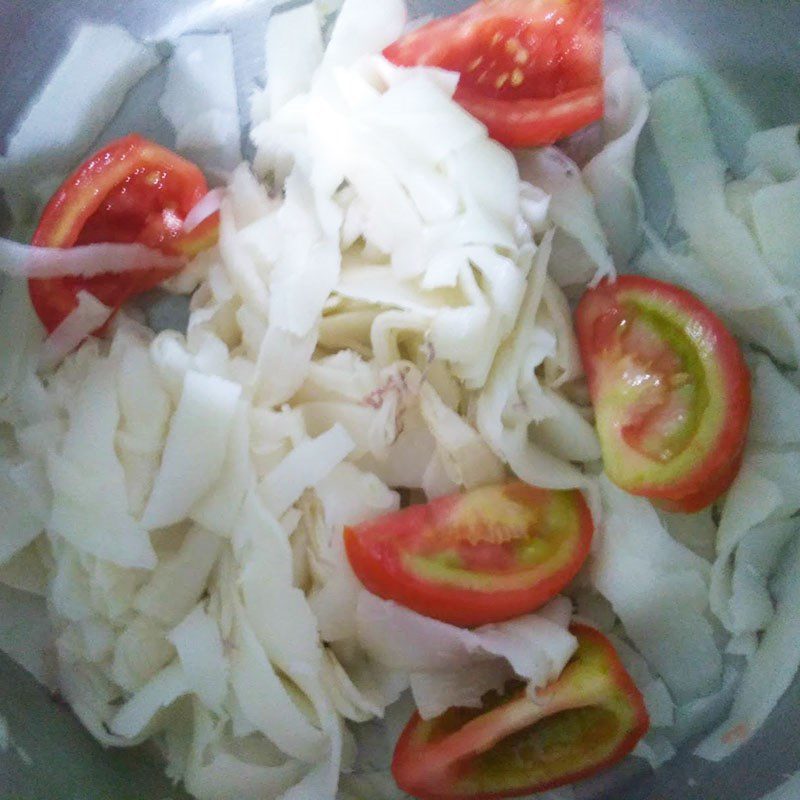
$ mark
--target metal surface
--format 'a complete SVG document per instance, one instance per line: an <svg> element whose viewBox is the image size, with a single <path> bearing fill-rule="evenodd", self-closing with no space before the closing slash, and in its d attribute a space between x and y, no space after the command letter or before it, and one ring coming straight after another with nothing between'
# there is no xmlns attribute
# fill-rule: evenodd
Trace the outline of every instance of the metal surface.
<svg viewBox="0 0 800 800"><path fill-rule="evenodd" d="M156 760L146 750L131 750L103 751L92 737L83 728L67 707L48 695L31 676L11 660L0 654L0 713L7 723L13 739L9 749L0 755L0 797L6 800L161 800L168 797L177 800L186 797L171 785L156 765Z"/></svg>
<svg viewBox="0 0 800 800"><path fill-rule="evenodd" d="M681 71L701 74L709 97L720 143L732 164L739 160L744 140L753 128L800 121L800 3L796 0L608 0L610 24L623 30L650 84ZM259 0L0 0L0 142L58 58L76 25L88 20L121 23L140 36L157 37L189 30L231 29L235 36L238 72L244 96L262 76L262 42L267 15L275 3ZM96 746L64 709L14 665L0 655L0 713L8 719L14 739L24 752L0 753L0 797L21 800L160 800L182 796L160 777L160 766L145 753L111 754ZM733 758L717 766L692 758L690 748L653 776L637 762L578 790L578 797L608 800L756 800L800 767L800 684L794 685L760 735ZM152 97L141 96L115 124L121 133L133 126L156 136L161 127ZM657 162L648 154L646 137L639 175L654 209L665 194ZM452 12L469 3L410 0L413 14ZM157 88L157 75L150 89Z"/></svg>

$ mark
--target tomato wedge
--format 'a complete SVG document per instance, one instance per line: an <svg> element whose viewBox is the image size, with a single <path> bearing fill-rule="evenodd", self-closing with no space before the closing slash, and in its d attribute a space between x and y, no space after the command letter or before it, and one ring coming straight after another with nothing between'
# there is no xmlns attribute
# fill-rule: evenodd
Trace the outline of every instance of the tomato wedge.
<svg viewBox="0 0 800 800"><path fill-rule="evenodd" d="M197 167L174 153L133 133L109 144L92 156L71 175L54 194L44 212L32 241L36 246L62 248L95 243L140 243L172 255L193 256L216 243L219 219L215 214L187 235L183 230L183 220L208 191L206 180ZM99 275L90 279L68 277L29 281L29 289L34 308L50 333L77 307L79 291L86 291L116 311L131 297L153 288L173 274L161 268L122 274Z"/></svg>
<svg viewBox="0 0 800 800"><path fill-rule="evenodd" d="M604 94L602 72L603 44L603 0L482 0L461 14L434 21L400 39L385 50L385 58L401 66L429 65L459 72L461 76L455 98L467 111L486 124L492 137L509 147L529 147L551 144L602 118L604 110Z"/></svg>
<svg viewBox="0 0 800 800"><path fill-rule="evenodd" d="M470 627L506 620L536 610L555 596L574 578L588 556L594 528L589 509L580 491L548 491L519 482L479 489L467 494L440 498L428 504L414 506L345 531L345 543L350 563L362 583L375 595L395 601L419 613L457 626Z"/></svg>
<svg viewBox="0 0 800 800"><path fill-rule="evenodd" d="M577 334L593 400L606 472L617 485L633 494L649 497L665 508L692 513L711 504L730 487L739 469L751 412L751 380L739 346L722 322L696 297L679 287L639 276L625 276L586 292L576 311Z"/></svg>
<svg viewBox="0 0 800 800"><path fill-rule="evenodd" d="M649 728L649 720L642 696L620 662L610 642L595 629L576 624L571 628L579 643L579 649L558 680L531 698L519 682L510 684L503 694L490 693L480 709L451 709L438 718L425 722L416 713L407 725L395 749L392 770L398 787L420 800L491 800L537 793L582 780L610 766L630 753Z"/></svg>

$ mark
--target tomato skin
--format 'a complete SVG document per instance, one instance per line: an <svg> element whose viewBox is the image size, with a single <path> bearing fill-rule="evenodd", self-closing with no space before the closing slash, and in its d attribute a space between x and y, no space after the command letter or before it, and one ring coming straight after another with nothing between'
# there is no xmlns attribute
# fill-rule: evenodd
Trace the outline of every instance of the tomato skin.
<svg viewBox="0 0 800 800"><path fill-rule="evenodd" d="M207 218L191 231L182 233L180 237L172 243L170 249L172 253L190 259L215 246L219 239L220 214L216 212Z"/></svg>
<svg viewBox="0 0 800 800"><path fill-rule="evenodd" d="M208 191L204 176L197 166L134 133L109 144L89 158L58 189L46 207L32 241L35 246L63 248L102 242L140 243L172 255L193 256L204 245L214 244L218 215L187 236L182 230L183 219ZM50 333L77 307L77 294L85 290L116 311L130 298L155 287L174 274L174 270L154 269L125 274L100 275L92 278L68 277L29 281L29 290L35 310Z"/></svg>
<svg viewBox="0 0 800 800"><path fill-rule="evenodd" d="M523 689L477 711L468 710L460 727L452 721L463 711L452 709L435 720L426 722L415 712L398 741L392 763L393 776L400 788L419 800L495 800L544 792L586 779L612 766L630 753L649 728L650 723L644 700L607 638L593 628L575 623L570 630L579 640L579 651L556 682L536 693L535 701L526 697ZM560 768L558 756L543 753L539 764L520 764L520 755L515 766L538 775L527 783L524 777L516 781L494 769L492 777L482 776L481 758L490 762L506 740L538 725L559 724L557 715L589 706L609 712L617 722L617 730L606 730L608 741L593 740L591 731L575 743L577 751L562 759ZM505 778L509 785L500 785Z"/></svg>
<svg viewBox="0 0 800 800"><path fill-rule="evenodd" d="M576 575L588 557L594 529L591 513L580 492L552 492L516 483L438 499L426 505L414 506L345 531L346 550L353 570L369 591L382 598L395 601L421 614L461 627L473 627L506 620L534 611L556 596ZM498 511L510 502L519 505L523 513L541 513L543 521L511 523L509 527L517 526L516 535L538 536L537 523L549 549L539 564L521 565L512 545L481 541L481 533L495 524ZM434 557L450 549L462 529L466 529L473 542L457 551L465 561L460 568L470 572L464 580L451 579L434 566L433 574L423 572L414 560L421 552ZM568 521L561 529L546 525L548 502L562 505Z"/></svg>
<svg viewBox="0 0 800 800"><path fill-rule="evenodd" d="M457 100L467 111L486 124L492 138L510 148L526 148L550 145L573 134L602 118L604 113L604 98L602 90L595 88L587 88L565 94L553 100L503 101L488 99L466 91L457 93Z"/></svg>
<svg viewBox="0 0 800 800"><path fill-rule="evenodd" d="M454 98L468 111L486 124L492 137L508 147L531 147L551 144L602 118L604 110L604 95L602 71L603 23L603 0L483 0L458 15L434 21L394 42L383 52L387 59L401 66L429 65L460 72L462 76Z"/></svg>
<svg viewBox="0 0 800 800"><path fill-rule="evenodd" d="M576 330L594 404L607 472L613 481L630 493L650 498L657 504L672 510L695 512L707 507L729 488L738 473L751 415L751 389L749 372L737 342L719 319L696 297L682 288L640 276L622 276L615 283L605 282L585 294L576 310ZM699 418L696 434L683 453L662 464L642 459L635 470L630 466L636 461L620 442L617 428L628 409L622 403L614 407L610 397L620 380L608 378L614 365L619 366L619 352L614 352L616 332L626 313L623 307L632 303L646 304L673 319L680 319L687 338L692 338L703 374L697 383L708 398L708 405Z"/></svg>
<svg viewBox="0 0 800 800"><path fill-rule="evenodd" d="M697 491L676 499L668 498L654 498L653 501L656 506L665 510L677 513L692 514L700 512L712 504L728 490L739 473L743 461L744 447L726 466L721 468L718 473L708 478Z"/></svg>

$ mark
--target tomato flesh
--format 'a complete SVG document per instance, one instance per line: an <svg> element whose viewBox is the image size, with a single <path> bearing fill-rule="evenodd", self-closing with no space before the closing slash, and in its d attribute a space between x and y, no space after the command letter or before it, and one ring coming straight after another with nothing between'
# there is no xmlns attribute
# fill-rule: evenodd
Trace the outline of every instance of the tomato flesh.
<svg viewBox="0 0 800 800"><path fill-rule="evenodd" d="M193 198L182 198L178 179L170 173L159 169L151 170L143 167L136 170L108 194L101 205L82 227L75 244L83 245L101 242L140 243L156 248L161 248L181 235L183 221L179 210Z"/></svg>
<svg viewBox="0 0 800 800"><path fill-rule="evenodd" d="M469 112L486 124L495 139L510 147L527 147L551 144L602 118L604 107L602 69L603 5L601 0L483 0L461 14L435 21L407 35L386 49L385 56L391 61L402 66L429 65L459 72L461 76L455 98Z"/></svg>
<svg viewBox="0 0 800 800"><path fill-rule="evenodd" d="M693 295L669 284L635 276L625 276L588 291L577 308L576 323L579 342L593 400L606 471L610 478L627 492L648 497L671 510L695 512L709 505L728 489L737 474L750 419L751 397L749 374L738 345L723 323Z"/></svg>
<svg viewBox="0 0 800 800"><path fill-rule="evenodd" d="M631 752L650 726L644 700L607 639L594 629L576 624L571 629L580 646L558 680L531 698L519 682L509 683L504 692L487 694L480 709L451 709L434 720L424 721L416 713L406 726L395 751L392 768L398 787L421 800L487 800L545 791L582 780L610 766Z"/></svg>
<svg viewBox="0 0 800 800"><path fill-rule="evenodd" d="M140 243L168 254L190 257L216 241L218 214L190 234L183 233L183 219L208 191L205 178L197 167L168 150L133 134L113 142L93 155L70 176L54 194L44 212L32 241L37 246L62 248L99 243ZM175 273L171 270L153 269L121 274L100 275L90 278L68 277L29 281L29 289L34 308L50 333L77 307L79 291L87 291L115 311L132 297L153 288Z"/></svg>
<svg viewBox="0 0 800 800"><path fill-rule="evenodd" d="M415 506L344 531L348 557L357 576L371 592L383 598L396 601L418 613L456 625L470 627L501 621L534 611L556 596L575 576L588 556L593 533L592 517L581 492L543 490L517 482L442 498L425 505Z"/></svg>

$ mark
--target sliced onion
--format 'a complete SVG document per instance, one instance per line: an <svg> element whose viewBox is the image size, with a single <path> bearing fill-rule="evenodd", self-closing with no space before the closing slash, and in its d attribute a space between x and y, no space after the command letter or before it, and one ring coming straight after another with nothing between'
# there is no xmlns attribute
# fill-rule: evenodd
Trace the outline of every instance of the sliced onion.
<svg viewBox="0 0 800 800"><path fill-rule="evenodd" d="M221 209L222 200L226 192L222 189L213 189L207 193L189 213L184 220L183 229L185 233L190 233L206 220Z"/></svg>
<svg viewBox="0 0 800 800"><path fill-rule="evenodd" d="M753 135L747 144L747 166L751 169L759 167L767 170L777 181L786 181L800 175L800 126L794 124L759 132Z"/></svg>
<svg viewBox="0 0 800 800"><path fill-rule="evenodd" d="M5 239L0 239L0 271L15 277L30 279L44 279L71 276L89 278L104 274L116 274L149 269L179 270L186 261L177 257L169 256L140 244L116 244L100 243L66 249L44 248L25 245Z"/></svg>
<svg viewBox="0 0 800 800"><path fill-rule="evenodd" d="M135 607L138 612L167 626L175 626L189 614L199 600L208 582L209 576L219 557L222 543L218 537L198 527L192 527L177 552L161 559L150 580L139 592L135 599Z"/></svg>
<svg viewBox="0 0 800 800"><path fill-rule="evenodd" d="M112 348L120 355L118 375L118 388L120 411L120 423L117 438L117 451L124 469L131 513L140 518L146 504L159 468L165 437L172 411L170 399L151 360L149 348L152 337L122 323L116 333Z"/></svg>
<svg viewBox="0 0 800 800"><path fill-rule="evenodd" d="M755 361L753 396L753 418L750 435L754 441L776 447L791 444L800 445L800 391L788 378L781 373L770 359L765 356L758 356Z"/></svg>
<svg viewBox="0 0 800 800"><path fill-rule="evenodd" d="M168 707L188 690L186 678L179 664L173 664L160 673L123 706L111 721L109 728L115 734L129 740L137 738L148 729L159 711Z"/></svg>
<svg viewBox="0 0 800 800"><path fill-rule="evenodd" d="M235 649L232 655L231 672L233 689L247 718L269 739L286 754L312 764L317 762L324 753L325 737L308 719L292 698L292 694L276 672L243 611L239 608L237 616Z"/></svg>
<svg viewBox="0 0 800 800"><path fill-rule="evenodd" d="M645 738L638 743L632 755L646 760L654 771L670 761L677 755L677 751L673 744L662 734L656 731L651 731Z"/></svg>
<svg viewBox="0 0 800 800"><path fill-rule="evenodd" d="M765 257L780 279L787 285L797 288L800 283L798 275L800 271L800 178L792 181L760 189L752 197L752 217L759 244Z"/></svg>
<svg viewBox="0 0 800 800"><path fill-rule="evenodd" d="M800 602L800 557L795 556L785 594L780 598L774 619L762 638L757 651L750 661L737 691L730 717L723 725L700 744L696 754L711 761L720 761L732 754L753 737L767 719L792 683L800 666L800 618L796 612Z"/></svg>
<svg viewBox="0 0 800 800"><path fill-rule="evenodd" d="M228 665L218 625L204 610L201 606L197 606L169 635L170 640L176 647L188 687L197 694L208 708L219 711L228 692Z"/></svg>
<svg viewBox="0 0 800 800"><path fill-rule="evenodd" d="M480 708L483 699L487 692L501 690L514 676L514 671L506 661L500 658L471 664L466 668L434 672L425 672L413 673L410 679L412 692L417 709L424 720L434 719L451 708Z"/></svg>
<svg viewBox="0 0 800 800"><path fill-rule="evenodd" d="M639 138L649 115L649 94L638 71L632 64L623 40L617 33L607 32L606 37L606 113L604 122L606 145L584 168L584 178L595 199L598 216L608 239L617 266L622 269L627 265L641 241L644 210L639 189L634 177L634 161Z"/></svg>
<svg viewBox="0 0 800 800"><path fill-rule="evenodd" d="M253 474L253 466L250 454L250 429L245 404L240 404L232 424L226 457L222 469L220 478L213 487L191 511L191 517L202 526L222 537L229 536L233 529Z"/></svg>
<svg viewBox="0 0 800 800"><path fill-rule="evenodd" d="M554 414L539 384L536 371L548 355L555 355L556 341L549 332L537 324L537 317L542 301L548 264L551 252L552 234L548 234L538 250L515 330L505 341L494 359L488 381L477 402L477 428L483 438L496 454L509 465L516 475L530 484L545 488L564 489L589 487L592 481L573 465L554 456L529 438L528 430L531 422L543 420Z"/></svg>
<svg viewBox="0 0 800 800"><path fill-rule="evenodd" d="M710 694L718 688L722 675L722 659L708 617L708 564L671 538L648 501L626 494L604 477L601 486L606 514L602 528L598 531L591 571L591 582L612 604L630 639L655 671L663 678L676 700L683 702Z"/></svg>
<svg viewBox="0 0 800 800"><path fill-rule="evenodd" d="M742 468L727 494L722 513L717 542L717 556L711 576L710 597L711 608L726 628L733 633L748 632L736 628L730 605L734 590L733 584L734 568L733 557L744 538L768 520L785 519L792 515L800 505L800 499L797 495L796 482L791 476L797 471L798 456L791 452L776 453L752 447L745 452Z"/></svg>
<svg viewBox="0 0 800 800"><path fill-rule="evenodd" d="M236 417L241 391L239 384L190 370L186 376L180 402L172 419L164 450L160 471L156 477L153 489L142 517L142 523L149 529L161 528L181 521L189 516L192 507L217 483L225 463L231 431Z"/></svg>
<svg viewBox="0 0 800 800"><path fill-rule="evenodd" d="M324 478L351 453L354 447L353 441L341 425L336 425L324 434L297 447L266 477L260 488L261 494L267 506L276 516L280 516L295 503L306 489L313 486Z"/></svg>
<svg viewBox="0 0 800 800"><path fill-rule="evenodd" d="M112 310L88 292L82 291L78 293L78 306L67 316L44 342L40 353L39 368L45 371L51 370L84 341L89 336L104 325L111 318Z"/></svg>
<svg viewBox="0 0 800 800"><path fill-rule="evenodd" d="M97 358L90 361L91 367L70 398L70 425L60 453L52 452L48 460L48 474L53 488L54 504L48 530L51 535L60 536L84 552L122 567L152 569L158 560L146 531L141 524L130 515L124 472L115 449L115 441L119 420L119 408L115 375L108 359ZM92 349L77 353L91 359Z"/></svg>
<svg viewBox="0 0 800 800"><path fill-rule="evenodd" d="M372 0L345 0L340 11L323 60L323 67L330 68L351 65L361 56L379 53L402 35L407 19L405 3L401 0L385 0L377 3Z"/></svg>
<svg viewBox="0 0 800 800"><path fill-rule="evenodd" d="M68 165L97 137L119 107L127 91L148 71L159 62L154 49L134 40L122 27L86 25L80 28L69 50L50 78L44 89L31 105L12 138L8 150L9 158L20 161L52 156L54 149L57 153L63 148L67 153L60 153Z"/></svg>
<svg viewBox="0 0 800 800"><path fill-rule="evenodd" d="M174 780L183 779L190 794L198 800L262 800L266 797L278 797L299 780L304 771L304 765L297 761L285 759L264 736L252 736L245 747L230 736L224 724L196 701L190 720L186 720L188 727L172 740L178 742L174 754L168 746L169 774ZM233 722L233 736L238 737L237 726Z"/></svg>
<svg viewBox="0 0 800 800"><path fill-rule="evenodd" d="M321 227L312 187L300 173L294 172L286 182L285 201L278 215L283 237L283 245L270 277L269 319L274 326L302 338L315 328L327 300L336 287L341 267L341 255L338 238L325 236Z"/></svg>
<svg viewBox="0 0 800 800"><path fill-rule="evenodd" d="M19 393L27 375L28 379L32 378L38 356L39 347L44 335L44 328L33 310L27 286L24 281L16 279L2 281L0 292L0 360L0 409ZM19 347L20 343L25 343L25 347Z"/></svg>
<svg viewBox="0 0 800 800"><path fill-rule="evenodd" d="M0 458L0 508L3 520L0 541L0 565L4 565L37 538L44 528L42 522L33 512L25 495L15 483L12 476L12 471L16 465L8 459Z"/></svg>
<svg viewBox="0 0 800 800"><path fill-rule="evenodd" d="M775 278L745 224L730 211L725 198L726 166L717 151L706 106L699 86L694 79L682 77L665 82L653 94L651 123L657 147L666 167L675 195L675 207L678 224L687 234L692 245L707 267L710 279L738 297L748 298L751 308L771 305L787 296L787 291Z"/></svg>
<svg viewBox="0 0 800 800"><path fill-rule="evenodd" d="M177 148L206 172L215 176L226 177L242 162L240 122L232 36L228 33L183 35L176 40L173 54L168 64L166 86L159 104L160 109L175 130Z"/></svg>
<svg viewBox="0 0 800 800"><path fill-rule="evenodd" d="M140 690L170 663L175 659L175 647L167 639L164 630L157 621L140 615L130 623L114 641L115 629L110 629L111 641L110 645L111 666L110 677L126 692L136 693ZM103 653L99 651L97 662L103 661ZM83 639L87 638L84 632ZM85 621L80 625L85 626Z"/></svg>
<svg viewBox="0 0 800 800"><path fill-rule="evenodd" d="M474 664L501 659L507 662L519 676L531 682L532 688L540 688L556 678L574 653L577 642L562 624L564 607L571 610L571 603L563 598L557 598L540 611L508 622L484 626L474 630L465 630L418 614L390 601L384 601L363 590L358 600L357 621L358 636L362 645L372 657L389 668L411 673L452 671L470 667Z"/></svg>
<svg viewBox="0 0 800 800"><path fill-rule="evenodd" d="M550 273L562 287L576 283L597 282L605 277L615 277L616 271L609 250L608 240L599 220L592 195L584 181L580 170L576 164L558 149L553 147L523 152L518 155L521 178L551 195L549 214L553 222L582 256L579 267L575 258L563 259L558 257L560 248L556 248L554 262L550 266Z"/></svg>
<svg viewBox="0 0 800 800"><path fill-rule="evenodd" d="M313 75L323 57L323 45L319 14L313 2L281 13L272 13L267 30L267 66L268 86L266 92L272 116L296 96L310 89ZM264 120L260 118L253 120L255 124Z"/></svg>

